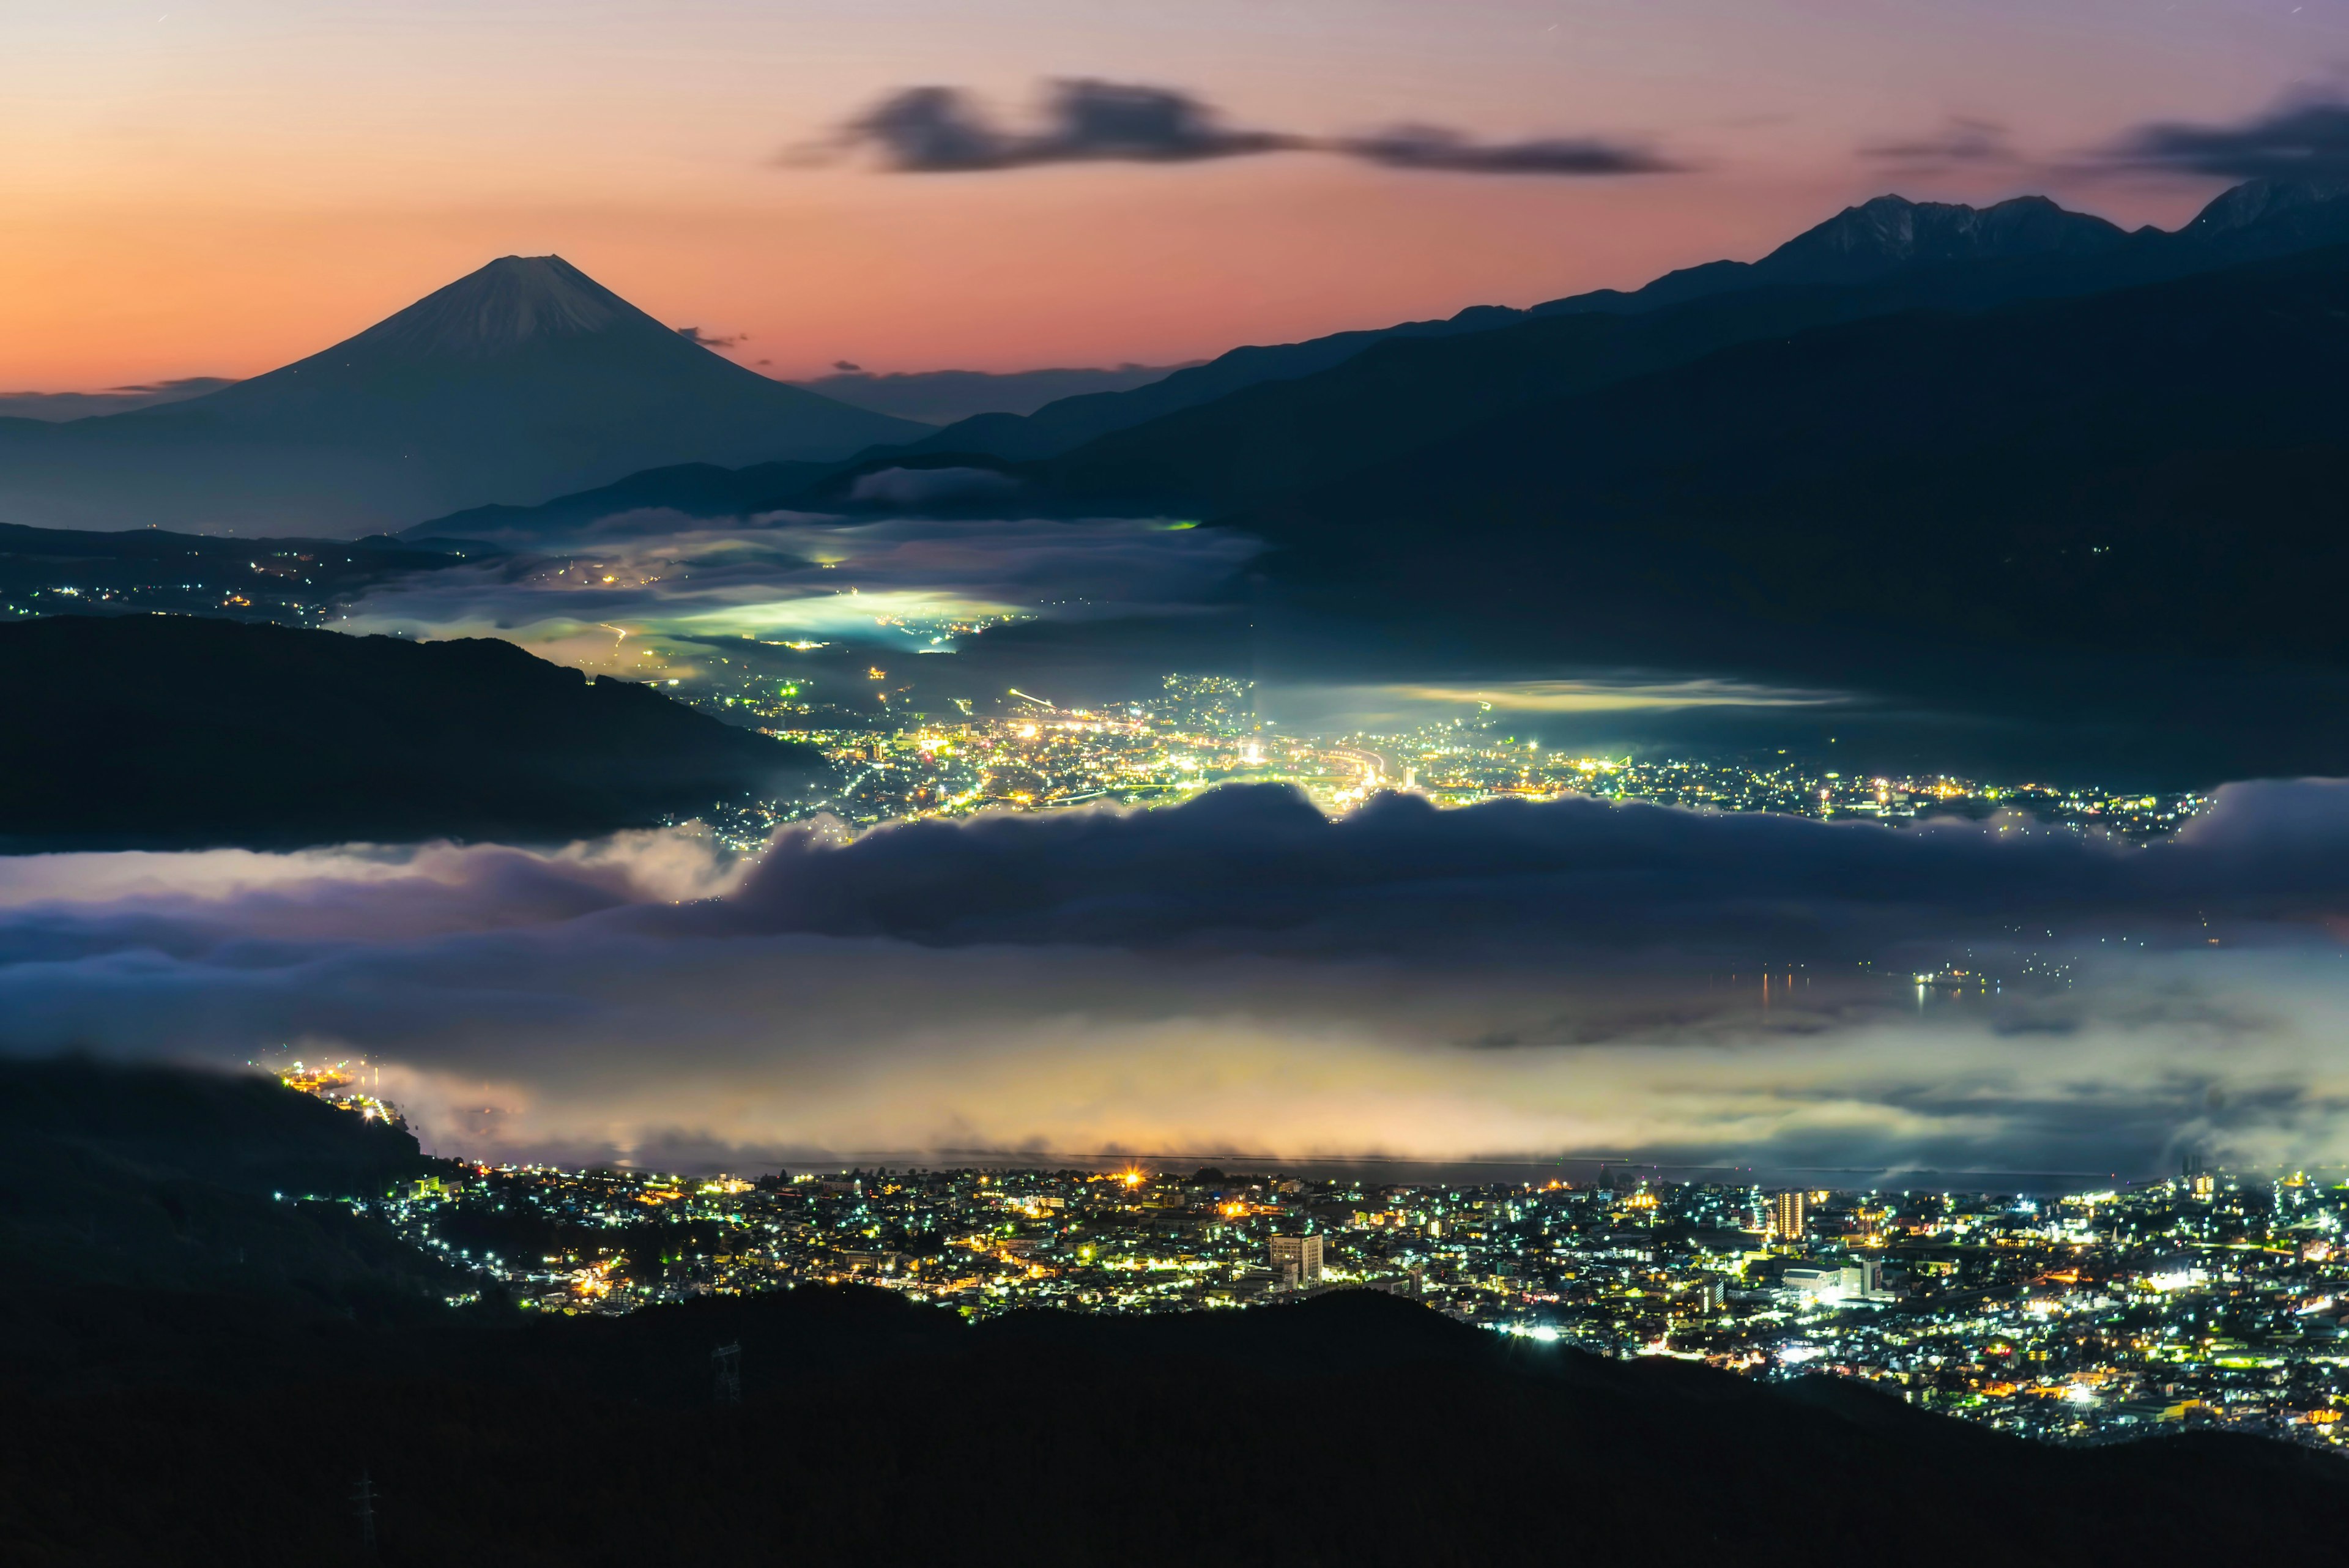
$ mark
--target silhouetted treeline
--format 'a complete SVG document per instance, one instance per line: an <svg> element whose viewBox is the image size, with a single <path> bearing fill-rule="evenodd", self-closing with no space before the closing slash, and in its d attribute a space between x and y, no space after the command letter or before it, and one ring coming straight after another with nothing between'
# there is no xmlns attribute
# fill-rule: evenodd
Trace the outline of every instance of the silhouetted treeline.
<svg viewBox="0 0 2349 1568"><path fill-rule="evenodd" d="M649 824L753 794L781 793L823 765L815 753L719 722L632 681L589 679L493 639L423 643L181 616L140 615L114 618L62 617L0 626L0 848L300 845L350 840L400 841L442 836L543 840Z"/></svg>

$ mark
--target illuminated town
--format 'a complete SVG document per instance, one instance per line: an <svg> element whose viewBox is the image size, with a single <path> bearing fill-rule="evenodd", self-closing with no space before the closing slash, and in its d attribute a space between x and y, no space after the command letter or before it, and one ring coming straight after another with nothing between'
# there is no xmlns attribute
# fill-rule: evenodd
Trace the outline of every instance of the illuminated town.
<svg viewBox="0 0 2349 1568"><path fill-rule="evenodd" d="M1788 1189L1619 1170L1467 1185L1140 1162L1093 1168L850 1168L740 1177L457 1164L367 1208L531 1311L606 1314L698 1296L854 1282L981 1317L1025 1308L1142 1314L1235 1308L1343 1288L1384 1289L1493 1331L1619 1357L1676 1356L1765 1378L1825 1371L1883 1385L1913 1404L2052 1441L2103 1441L2180 1426L2218 1426L2332 1446L2349 1392L2349 1251L2342 1236L2349 1183L2224 1175L2189 1159L2182 1176L2057 1197L1899 1189ZM280 1077L363 1115L392 1115L346 1069L291 1068Z"/></svg>
<svg viewBox="0 0 2349 1568"><path fill-rule="evenodd" d="M1576 794L1718 810L1905 823L1947 815L1982 818L2004 809L2043 823L2139 840L2170 832L2208 805L2199 794L2127 794L2035 783L2000 784L1943 775L1899 778L1815 770L1782 759L1686 759L1575 755L1511 733L1490 710L1400 732L1322 737L1289 734L1252 716L1249 686L1224 678L1167 675L1160 691L1110 709L1067 709L1018 691L1006 696L1007 713L880 728L814 728L817 711L794 682L739 683L732 695L694 697L709 711L758 718L768 733L819 747L840 771L829 791L718 813L715 825L728 840L750 848L779 823L823 813L858 827L904 818L963 815L987 809L1043 809L1101 803L1143 805L1177 802L1219 784L1284 783L1298 786L1327 812L1343 812L1381 790L1409 791L1446 807L1504 799L1543 801Z"/></svg>

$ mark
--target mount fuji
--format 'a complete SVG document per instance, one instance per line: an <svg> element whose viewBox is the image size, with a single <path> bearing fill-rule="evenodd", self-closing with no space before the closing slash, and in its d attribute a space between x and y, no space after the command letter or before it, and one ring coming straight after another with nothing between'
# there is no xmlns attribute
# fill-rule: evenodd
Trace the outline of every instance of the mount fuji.
<svg viewBox="0 0 2349 1568"><path fill-rule="evenodd" d="M927 435L931 428L852 407L735 365L648 316L559 256L503 256L326 351L198 399L61 423L0 419L0 519L47 526L118 528L154 524L167 528L340 535L392 529L457 507L489 501L527 503L660 464L841 458L866 446Z"/></svg>

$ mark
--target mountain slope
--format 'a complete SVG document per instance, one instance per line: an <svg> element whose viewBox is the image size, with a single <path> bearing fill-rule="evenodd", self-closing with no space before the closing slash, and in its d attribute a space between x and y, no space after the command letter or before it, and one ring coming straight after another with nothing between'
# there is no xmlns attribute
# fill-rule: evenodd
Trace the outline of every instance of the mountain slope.
<svg viewBox="0 0 2349 1568"><path fill-rule="evenodd" d="M1422 448L1528 403L1590 390L1690 362L1733 345L1898 312L1917 300L1961 294L1971 306L2038 292L2048 280L2046 269L1994 267L1948 279L1939 272L1859 285L1759 286L1637 312L1580 311L1534 317L1496 330L1439 339L1390 338L1319 374L1252 386L1206 404L1107 434L1034 466L1040 479L1056 494L1106 509L1140 505L1190 515L1270 504Z"/></svg>
<svg viewBox="0 0 2349 1568"><path fill-rule="evenodd" d="M1447 321L1240 351L1131 393L1063 400L1030 418L967 421L910 448L875 450L846 468L781 463L728 472L707 467L636 474L606 490L566 495L538 508L485 508L418 526L409 536L522 540L554 535L624 510L667 508L706 518L801 505L839 507L843 476L886 464L1005 463L1025 483L1021 504L1066 513L1159 512L1196 515L1271 506L1530 404L1686 363L1733 344L1920 308L1978 311L2022 299L2077 296L2220 269L2241 261L2349 241L2349 203L2317 187L2252 183L2224 195L2179 234L2123 231L2033 197L1979 210L1883 198L1846 211L1752 264L1723 262L1671 275L1633 294L1602 291L1518 312L1482 306Z"/></svg>
<svg viewBox="0 0 2349 1568"><path fill-rule="evenodd" d="M1378 344L1398 338L1450 337L1507 327L1533 317L1599 310L1619 313L1654 308L1759 286L1855 284L1954 263L2106 254L2127 248L2131 236L2101 218L2066 211L2043 197L2019 198L1982 209L1883 196L1845 211L1750 264L1723 261L1676 271L1637 291L1601 290L1520 309L1477 306L1444 320L1342 333L1289 345L1243 348L1137 390L1062 400L1027 418L993 414L962 421L912 445L911 452L984 452L1016 461L1057 455L1098 437L1190 409L1263 383L1290 379L1328 369Z"/></svg>
<svg viewBox="0 0 2349 1568"><path fill-rule="evenodd" d="M1268 504L1433 441L1532 400L1590 389L1689 361L1732 344L1943 301L1970 307L2103 282L2103 274L2026 260L1899 271L1870 284L1756 286L1642 309L1534 312L1471 331L1349 335L1299 347L1314 352L1286 358L1294 373L1248 384L1249 356L1287 351L1243 349L1216 362L1232 389L1188 405L1202 384L1174 389L1178 377L1124 397L1138 400L1166 388L1171 410L1047 457L1005 458L994 448L945 448L943 437L895 453L873 452L850 466L775 462L734 471L704 466L649 472L529 508L475 508L409 529L409 539L470 539L508 544L553 535L627 510L657 509L711 518L799 505L840 506L843 476L897 462L914 465L1004 462L1030 483L1022 503L1062 511L1210 513ZM1307 373L1299 368L1324 357L1331 362ZM984 432L977 420L951 429ZM1119 417L1142 411L1127 401Z"/></svg>
<svg viewBox="0 0 2349 1568"><path fill-rule="evenodd" d="M2048 1566L2075 1563L2085 1539L2118 1562L2222 1563L2248 1539L2276 1561L2325 1561L2349 1483L2335 1458L2257 1439L2200 1435L2092 1449L2045 1447L1913 1410L1896 1394L1826 1376L1769 1384L1658 1357L1621 1363L1475 1330L1407 1301L1360 1291L1235 1313L1112 1315L1019 1314L977 1324L874 1290L810 1287L653 1307L617 1320L548 1315L525 1324L311 1337L311 1367L197 1392L148 1385L26 1408L0 1438L0 1548L28 1563L321 1563L359 1559L350 1493L364 1469L375 1487L380 1557L395 1563L616 1564L701 1560L840 1564L939 1562L1035 1565L1640 1562L1663 1543L1770 1568L1835 1558ZM739 1345L744 1402L709 1407L711 1348ZM582 1510L581 1455L625 1455L597 1471L593 1511Z"/></svg>
<svg viewBox="0 0 2349 1568"><path fill-rule="evenodd" d="M20 523L89 527L134 524L352 533L397 527L459 506L488 501L527 503L663 463L841 457L870 443L918 437L926 427L858 410L756 374L683 338L558 257L502 257L324 352L202 397L138 411L59 424L0 421L0 514Z"/></svg>
<svg viewBox="0 0 2349 1568"><path fill-rule="evenodd" d="M626 680L586 679L502 642L476 639L430 644L178 616L57 617L0 627L0 843L11 847L254 846L459 836L547 840L654 823L750 793L780 792L823 764L811 753L714 721Z"/></svg>
<svg viewBox="0 0 2349 1568"><path fill-rule="evenodd" d="M1338 364L1378 342L1393 337L1444 337L1506 326L1523 314L1505 307L1475 306L1449 318L1339 333L1295 344L1243 347L1131 391L1089 393L1056 400L1026 416L993 412L961 421L901 449L908 452L981 452L1014 461L1054 455L1100 435L1207 402L1259 383L1309 374Z"/></svg>
<svg viewBox="0 0 2349 1568"><path fill-rule="evenodd" d="M379 1197L395 1186L434 1170L405 1128L337 1109L257 1074L231 1075L73 1058L0 1059L0 1245L17 1268L20 1285L259 1290L274 1272L363 1282L370 1262L345 1246L357 1231L347 1212L282 1202L281 1195ZM379 1233L369 1250L398 1274L457 1277Z"/></svg>
<svg viewBox="0 0 2349 1568"><path fill-rule="evenodd" d="M1116 368L1044 369L1001 373L954 370L877 374L860 370L835 373L793 384L851 406L932 424L941 424L991 412L1026 415L1050 402L1075 396L1129 390L1155 382L1183 367L1126 364Z"/></svg>
<svg viewBox="0 0 2349 1568"><path fill-rule="evenodd" d="M688 464L643 471L611 484L554 498L534 506L478 506L421 523L403 532L402 539L418 543L442 542L457 548L464 542L505 540L519 544L545 539L619 514L639 510L674 512L693 519L740 516L786 507L808 495L840 470L839 465L786 462L730 468L709 464Z"/></svg>
<svg viewBox="0 0 2349 1568"><path fill-rule="evenodd" d="M2035 197L1980 210L1884 198L1843 212L1754 264L1714 264L1701 288L1678 273L1602 310L1594 296L1538 307L1513 325L1454 337L1384 339L1318 373L1268 382L1099 438L1034 467L1049 491L1094 507L1139 504L1196 514L1278 505L1284 497L1337 483L1521 407L1580 393L1699 359L1720 349L1833 325L1924 309L1978 312L2018 301L2099 295L2349 241L2349 199L2319 187L2254 182L2228 192L2180 234L2123 231Z"/></svg>
<svg viewBox="0 0 2349 1568"><path fill-rule="evenodd" d="M1302 497L1239 513L1230 520L1282 545L1274 571L1311 597L1371 598L1490 626L1519 615L1536 638L1604 626L1658 652L1732 618L2106 649L2349 661L2330 586L2349 565L2343 496L2349 466L2349 248L2078 299L2028 302L1974 316L1918 311L1745 344L1598 392L1545 400Z"/></svg>

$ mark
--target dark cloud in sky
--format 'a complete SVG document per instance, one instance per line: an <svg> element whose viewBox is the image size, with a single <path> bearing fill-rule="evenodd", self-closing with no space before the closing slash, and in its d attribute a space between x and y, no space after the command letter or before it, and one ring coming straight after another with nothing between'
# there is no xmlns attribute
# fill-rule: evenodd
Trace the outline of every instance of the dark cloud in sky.
<svg viewBox="0 0 2349 1568"><path fill-rule="evenodd" d="M2008 129L1996 121L1953 115L1939 130L1920 137L1863 146L1860 152L1866 157L1921 170L1956 166L2013 163L2020 160L2010 143Z"/></svg>
<svg viewBox="0 0 2349 1568"><path fill-rule="evenodd" d="M843 129L841 141L850 145L864 144L876 148L894 169L909 171L972 171L1012 166L1019 139L996 129L968 96L956 88L930 87L905 89L884 99Z"/></svg>
<svg viewBox="0 0 2349 1568"><path fill-rule="evenodd" d="M687 326L674 328L679 336L697 345L715 350L728 350L749 339L747 335L720 336L707 333L698 327Z"/></svg>
<svg viewBox="0 0 2349 1568"><path fill-rule="evenodd" d="M1048 89L1042 130L1028 133L1003 130L971 96L953 87L921 87L893 93L848 125L843 140L877 148L891 167L903 171L970 171L1079 161L1188 161L1277 151L1303 145L1299 138L1268 132L1230 129L1201 100L1174 89L1085 79L1054 81Z"/></svg>
<svg viewBox="0 0 2349 1568"><path fill-rule="evenodd" d="M1371 162L1395 168L1498 174L1609 175L1676 171L1680 166L1637 144L1590 138L1553 138L1482 144L1446 128L1406 124L1367 137L1333 142L1332 149Z"/></svg>
<svg viewBox="0 0 2349 1568"><path fill-rule="evenodd" d="M2108 160L2122 166L2230 179L2262 178L2324 183L2349 183L2349 101L2332 95L2291 98L2264 113L2229 126L2165 120L2144 126L2122 139Z"/></svg>
<svg viewBox="0 0 2349 1568"><path fill-rule="evenodd" d="M1443 127L1403 126L1360 138L1319 138L1289 132L1228 127L1215 109L1190 93L1156 86L1077 79L1053 82L1047 89L1041 128L1029 132L1005 130L968 92L948 87L919 87L895 92L847 124L828 148L792 161L870 147L894 171L911 172L968 172L1086 161L1179 162L1289 151L1330 151L1391 167L1461 172L1570 175L1616 175L1667 171L1678 167L1641 146L1594 138L1549 138L1485 144Z"/></svg>

